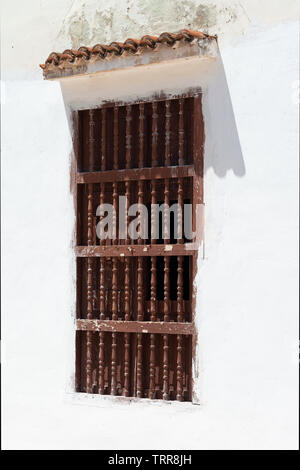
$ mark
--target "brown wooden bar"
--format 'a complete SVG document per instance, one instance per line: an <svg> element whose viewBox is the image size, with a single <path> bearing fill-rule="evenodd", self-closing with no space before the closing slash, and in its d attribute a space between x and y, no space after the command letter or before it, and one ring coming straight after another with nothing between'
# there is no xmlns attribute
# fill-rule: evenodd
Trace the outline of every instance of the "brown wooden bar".
<svg viewBox="0 0 300 470"><path fill-rule="evenodd" d="M177 268L177 320L180 324L183 320L183 257L178 255L177 260L178 265ZM183 400L183 369L182 365L183 345L183 339L181 333L177 337L177 383L176 398L179 402ZM184 164L184 100L179 98L179 123L178 127L179 135L179 165ZM182 178L178 178L178 203L179 207L178 218L178 233L180 236L178 243L183 244L183 227L182 220L183 198L183 183Z"/></svg>
<svg viewBox="0 0 300 470"><path fill-rule="evenodd" d="M197 246L193 243L187 243L185 244L175 244L165 245L161 244L147 245L116 245L106 246L102 245L100 246L96 245L92 246L77 246L75 250L77 257L94 257L129 256L133 257L140 256L168 256L184 254L185 255L193 255L197 248Z"/></svg>
<svg viewBox="0 0 300 470"><path fill-rule="evenodd" d="M136 380L136 395L139 399L143 397L143 391L142 372L143 372L142 365L142 347L143 349L142 342L142 334L138 333L137 336L137 358L136 375L137 379Z"/></svg>
<svg viewBox="0 0 300 470"><path fill-rule="evenodd" d="M143 319L143 313L144 315L143 307L144 309L143 302L143 259L140 257L138 257L137 264L137 318L140 323ZM142 351L143 347L142 342L142 334L138 331L137 338L137 397L142 397Z"/></svg>
<svg viewBox="0 0 300 470"><path fill-rule="evenodd" d="M158 121L157 106L157 102L153 102L152 105L152 166L157 168L158 164L158 153L157 149L158 145Z"/></svg>
<svg viewBox="0 0 300 470"><path fill-rule="evenodd" d="M124 338L125 342L124 373L124 383L123 396L127 397L129 396L130 380L130 334L125 332ZM127 256L125 259L124 280L124 303L125 317L125 321L130 321L130 260Z"/></svg>
<svg viewBox="0 0 300 470"><path fill-rule="evenodd" d="M117 298L117 259L113 257L112 262L112 320L117 322L117 315L118 311ZM117 337L115 331L112 334L112 345L111 368L111 394L116 396L116 365L117 343Z"/></svg>
<svg viewBox="0 0 300 470"><path fill-rule="evenodd" d="M144 129L145 121L144 108L144 104L140 104L139 107L139 152L138 165L139 169L143 168L144 164Z"/></svg>
<svg viewBox="0 0 300 470"><path fill-rule="evenodd" d="M99 364L98 393L103 394L104 392L104 347L105 343L104 341L105 337L104 336L104 332L100 331L99 336ZM100 320L104 320L105 316L105 259L101 257L100 262L100 281L99 292Z"/></svg>
<svg viewBox="0 0 300 470"><path fill-rule="evenodd" d="M106 109L104 108L102 109L101 110L101 171L105 171L107 166L106 157ZM96 181L90 181L92 183Z"/></svg>
<svg viewBox="0 0 300 470"><path fill-rule="evenodd" d="M131 150L132 144L131 146L132 137L131 130L132 112L132 108L129 104L127 107L126 105L126 145L125 143L126 151L126 169L130 168L131 164Z"/></svg>
<svg viewBox="0 0 300 470"><path fill-rule="evenodd" d="M193 335L195 332L195 328L193 323L165 322L134 321L117 321L93 319L89 320L85 319L80 319L76 320L76 330L88 331L123 332L134 333L157 334L174 334Z"/></svg>
<svg viewBox="0 0 300 470"><path fill-rule="evenodd" d="M151 257L151 270L150 293L150 319L151 323L156 321L156 295L157 273L156 263L157 257ZM155 336L152 332L150 335L150 353L149 376L149 393L148 398L153 399L154 398L155 388Z"/></svg>
<svg viewBox="0 0 300 470"><path fill-rule="evenodd" d="M104 354L105 346L105 334L102 330L99 333L99 355L98 359L99 363L98 390L99 395L104 393L104 370L105 358ZM100 261L99 286L99 298L100 316L100 320L105 320L105 259L101 257ZM106 109L101 109L101 154L100 163L101 171L105 171L106 167ZM105 183L100 183L100 192L99 203L100 205L104 204L105 200ZM100 245L105 245L105 240L102 239L99 241ZM104 218L102 216L100 219Z"/></svg>
<svg viewBox="0 0 300 470"><path fill-rule="evenodd" d="M185 165L181 166L169 166L149 168L146 167L142 168L134 168L136 169L127 168L119 170L95 171L77 173L76 178L76 183L79 184L98 183L105 182L133 181L138 180L145 180L186 177L193 177L195 173L194 166L192 165Z"/></svg>
<svg viewBox="0 0 300 470"><path fill-rule="evenodd" d="M98 385L99 383L98 389L98 393L103 395L104 391L104 349L105 341L104 343L105 337L105 333L102 331L100 331L99 336L99 372Z"/></svg>
<svg viewBox="0 0 300 470"><path fill-rule="evenodd" d="M168 401L169 397L169 356L168 358L169 352L169 339L167 334L163 336L163 399ZM169 264L170 266L169 260L170 261L169 257L164 257L164 322L167 323L169 322L169 308L170 286L170 273Z"/></svg>

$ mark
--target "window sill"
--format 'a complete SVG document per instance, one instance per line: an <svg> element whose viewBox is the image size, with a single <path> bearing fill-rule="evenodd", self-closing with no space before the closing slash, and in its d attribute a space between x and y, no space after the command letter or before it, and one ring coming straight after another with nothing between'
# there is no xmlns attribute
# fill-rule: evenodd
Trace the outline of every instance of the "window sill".
<svg viewBox="0 0 300 470"><path fill-rule="evenodd" d="M104 407L112 405L131 406L145 406L164 407L171 406L176 409L181 410L191 410L195 405L199 406L199 403L187 402L188 401L181 402L173 400L171 401L156 399L152 399L132 397L113 396L107 395L90 394L78 392L68 393L65 396L65 401L70 404L92 406Z"/></svg>

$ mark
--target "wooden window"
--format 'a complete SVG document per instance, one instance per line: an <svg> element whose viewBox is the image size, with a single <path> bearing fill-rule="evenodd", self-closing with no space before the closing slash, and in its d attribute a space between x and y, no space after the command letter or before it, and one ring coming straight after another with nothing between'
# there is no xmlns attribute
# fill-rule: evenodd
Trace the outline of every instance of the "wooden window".
<svg viewBox="0 0 300 470"><path fill-rule="evenodd" d="M201 93L197 92L171 99L155 98L150 102L144 101L127 104L109 103L100 109L82 110L76 114L75 124L77 129L76 162L76 197L77 237L76 248L77 270L76 369L76 390L80 392L168 400L191 401L193 392L192 363L196 341L194 322L195 293L193 283L196 270L197 246L185 237L184 228L185 220L182 216L171 220L170 228L163 233L165 220L154 218L152 204L177 203L181 208L186 202L193 205L193 226L195 230L195 206L202 203L202 166L203 124L201 106ZM98 239L95 229L101 218L97 214L97 206L102 203L112 203L117 221L120 215L119 195L125 196L128 203L144 204L149 210L147 238L132 240L126 232L123 236L117 223L116 238ZM151 231L158 222L159 238L152 238ZM134 217L128 215L125 222L126 229ZM175 237L175 228L183 230L180 238Z"/></svg>

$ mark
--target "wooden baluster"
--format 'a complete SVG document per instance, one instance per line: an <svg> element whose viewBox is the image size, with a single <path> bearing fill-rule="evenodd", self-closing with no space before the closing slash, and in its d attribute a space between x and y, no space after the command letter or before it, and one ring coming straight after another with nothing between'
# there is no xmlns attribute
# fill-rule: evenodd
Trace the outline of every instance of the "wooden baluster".
<svg viewBox="0 0 300 470"><path fill-rule="evenodd" d="M142 238L142 236L145 237L145 234L143 229L145 222L143 219L143 214L142 210L139 210L138 221L139 219L139 226L138 230L139 236L137 242L140 245L144 243L145 243L145 238ZM138 204L140 208L143 204L143 195L144 197L143 188L143 183L140 179L138 182Z"/></svg>
<svg viewBox="0 0 300 470"><path fill-rule="evenodd" d="M126 169L130 169L131 157L131 106L126 106L126 144L125 165ZM127 332L125 335L125 371L124 369L125 378L124 395L129 397L129 387L130 373L129 369L130 351L130 336ZM125 257L125 320L128 321L130 320L130 298L129 277L130 273L129 268L129 259ZM129 208L130 202L130 185L129 181L125 181L125 193L127 204L127 209ZM127 210L126 213L126 234L127 232L126 240L126 244L130 244L130 241L128 231L128 227L129 223Z"/></svg>
<svg viewBox="0 0 300 470"><path fill-rule="evenodd" d="M168 356L169 352L169 338L167 334L163 336L163 399L168 401L169 397L169 360ZM170 288L170 268L169 270L170 262L170 258L166 256L164 258L164 322L170 322L169 313L169 300L170 294L169 296Z"/></svg>
<svg viewBox="0 0 300 470"><path fill-rule="evenodd" d="M123 394L126 398L129 396L130 378L130 334L126 332L124 336L125 344L125 348L124 371L124 387ZM128 257L125 257L125 261L124 292L124 303L125 317L125 321L130 321L130 261Z"/></svg>
<svg viewBox="0 0 300 470"><path fill-rule="evenodd" d="M167 100L165 103L165 166L170 166L171 162L170 157L170 134L171 120L170 105L170 101ZM169 243L170 233L169 220L167 216L170 203L169 196L169 192L170 188L169 183L169 179L165 179L164 184L164 201L165 205L164 222L164 243Z"/></svg>
<svg viewBox="0 0 300 470"><path fill-rule="evenodd" d="M99 337L99 375L98 384L99 382L98 391L99 394L104 394L104 337L105 333L100 330ZM105 319L105 260L102 256L100 259L100 292L99 296L100 306L100 318L101 320Z"/></svg>
<svg viewBox="0 0 300 470"><path fill-rule="evenodd" d="M117 259L114 257L112 260L112 320L118 320L118 276ZM117 379L116 375L117 369L117 333L112 333L111 354L111 395L117 395ZM116 232L117 216L118 202L118 196L117 183L114 182L112 187L113 193L112 195L114 212L113 210L113 239L112 243L115 245L118 244L117 236ZM116 170L118 169L118 109L116 106L114 109L114 144L113 165L113 169Z"/></svg>
<svg viewBox="0 0 300 470"><path fill-rule="evenodd" d="M144 104L140 102L139 107L139 152L138 165L141 169L144 165L144 124L145 120L144 109Z"/></svg>
<svg viewBox="0 0 300 470"><path fill-rule="evenodd" d="M151 289L150 300L150 314L151 312L150 321L156 321L156 257L151 257L151 280L150 285ZM150 367L149 394L149 398L154 398L155 380L155 334L150 334ZM151 180L151 244L156 244L156 220L153 205L156 204L156 187L155 180Z"/></svg>
<svg viewBox="0 0 300 470"><path fill-rule="evenodd" d="M107 166L106 157L106 108L102 108L101 111L101 171L105 171Z"/></svg>
<svg viewBox="0 0 300 470"><path fill-rule="evenodd" d="M92 319L93 315L93 261L91 257L88 257L87 262L87 319ZM87 331L87 358L86 369L87 393L92 393L92 342L93 334L91 331ZM93 243L93 192L93 187L90 183L88 186L88 244L90 247Z"/></svg>
<svg viewBox="0 0 300 470"><path fill-rule="evenodd" d="M143 287L142 289L143 281L143 262L141 257L138 257L137 261L138 265L137 270L137 320L142 322L143 318ZM142 342L143 335L139 333L137 335L137 369L136 373L137 377L136 390L137 397L141 398L143 396L142 375L142 351L143 347ZM139 168L143 168L144 163L144 104L139 104L139 143L138 166ZM138 204L143 204L143 184L140 179L138 182ZM130 169L129 161L129 157L126 157L126 163ZM143 240L139 236L138 240L138 244L142 244ZM139 231L141 231L141 216L139 219L140 223L139 227Z"/></svg>
<svg viewBox="0 0 300 470"><path fill-rule="evenodd" d="M158 155L157 151L158 139L158 125L157 102L153 102L152 105L152 167L158 166ZM151 257L151 278L150 285L151 289L150 298L150 321L156 321L156 284L157 280L156 263L156 257ZM155 348L156 338L154 334L150 334L150 359L149 382L149 398L153 399L155 395ZM156 181L151 179L151 244L155 244L157 240L156 228L156 220L154 206L156 203Z"/></svg>
<svg viewBox="0 0 300 470"><path fill-rule="evenodd" d="M95 129L94 110L89 110L89 171L94 171L95 169L95 154L94 150L95 146Z"/></svg>
<svg viewBox="0 0 300 470"><path fill-rule="evenodd" d="M184 99L180 99L179 102L179 153L178 151L179 157L179 166L184 165ZM177 221L178 221L177 231L178 235L178 243L183 243L183 228L182 224L183 220L183 179L178 177L178 202L179 208Z"/></svg>
<svg viewBox="0 0 300 470"><path fill-rule="evenodd" d="M158 138L157 123L158 125L157 102L153 102L152 105L152 157L151 155L152 163L152 167L158 166L157 146ZM156 181L151 179L151 244L156 243L156 221L154 207L153 207L156 203Z"/></svg>
<svg viewBox="0 0 300 470"><path fill-rule="evenodd" d="M184 322L183 313L183 257L178 255L177 259L178 263L177 272L178 273L177 278L177 322ZM176 399L182 402L183 396L183 379L182 362L183 340L182 335L177 335L177 392Z"/></svg>
<svg viewBox="0 0 300 470"><path fill-rule="evenodd" d="M182 98L180 99L179 100L179 123L178 123L179 141L178 162L179 166L185 165L184 164L184 99Z"/></svg>
<svg viewBox="0 0 300 470"><path fill-rule="evenodd" d="M116 374L117 348L117 333L112 333L112 344L111 349L112 353L111 360L111 395L116 395L117 393L117 389L116 384L117 386Z"/></svg>
<svg viewBox="0 0 300 470"><path fill-rule="evenodd" d="M181 335L177 335L177 389L176 400L181 401L183 400L183 379L182 360L183 340L183 336Z"/></svg>
<svg viewBox="0 0 300 470"><path fill-rule="evenodd" d="M183 256L178 256L177 259L178 264L177 269L177 320L178 322L182 322L184 321L183 316Z"/></svg>
<svg viewBox="0 0 300 470"><path fill-rule="evenodd" d="M131 197L130 187L130 183L129 181L125 181L125 190L126 206L126 218L125 222L126 230L126 237L125 242L126 244L130 244L130 239L128 231L129 223L128 209L129 209Z"/></svg>
<svg viewBox="0 0 300 470"><path fill-rule="evenodd" d="M125 145L126 151L126 168L130 168L131 166L131 150L132 146L131 144L132 138L131 129L132 113L132 109L131 105L127 105L126 108L126 141Z"/></svg>
<svg viewBox="0 0 300 470"><path fill-rule="evenodd" d="M144 113L144 105L142 102L139 106L139 146L138 163L138 167L143 169L144 163L144 122L145 118ZM144 225L146 221L143 221L141 213L139 213L139 233L138 244L142 244L145 243L145 239L141 239L141 234L145 235L144 231L145 225ZM143 204L144 189L143 181L139 178L138 185L138 204Z"/></svg>
<svg viewBox="0 0 300 470"><path fill-rule="evenodd" d="M104 345L105 333L100 331L99 336L99 375L98 382L99 384L98 389L98 393L100 394L104 394Z"/></svg>
<svg viewBox="0 0 300 470"><path fill-rule="evenodd" d="M177 260L178 264L177 273L177 322L184 322L183 311L183 257L178 255ZM183 344L183 339L182 335L177 335L177 393L176 398L179 402L183 400L183 373L182 366ZM179 165L184 165L184 99L180 99L179 102ZM178 178L178 203L179 207L178 220L178 232L179 236L178 243L183 243L182 210L183 212L183 182L182 178Z"/></svg>
<svg viewBox="0 0 300 470"><path fill-rule="evenodd" d="M113 168L114 170L118 170L119 169L118 166L118 107L115 106L114 109L114 127L113 136L114 141L113 154Z"/></svg>
<svg viewBox="0 0 300 470"><path fill-rule="evenodd" d="M88 184L88 236L87 234L88 241L88 245L91 246L92 246L93 242L93 186L92 184Z"/></svg>
<svg viewBox="0 0 300 470"><path fill-rule="evenodd" d="M142 383L142 347L143 349L142 342L142 334L138 332L137 337L137 395L138 399L143 397Z"/></svg>
<svg viewBox="0 0 300 470"><path fill-rule="evenodd" d="M88 257L87 262L87 319L92 319L93 315L93 261L91 257ZM87 333L87 348L86 371L86 389L87 393L93 393L92 360L92 345L93 333L89 330ZM88 214L87 233L88 245L93 246L94 235L93 228L94 230L93 221L94 221L93 214L93 185L88 183ZM89 135L88 139L89 155L89 170L93 171L95 162L94 161L95 157L94 152L94 135L95 131L94 112L93 110L89 110Z"/></svg>
<svg viewBox="0 0 300 470"><path fill-rule="evenodd" d="M102 108L104 109L101 109L101 171L105 171L106 169L106 108ZM104 201L105 191L105 183L100 183L100 204L104 204L105 200ZM107 240L105 239L100 241L100 244L104 244L103 245L107 244Z"/></svg>
<svg viewBox="0 0 300 470"><path fill-rule="evenodd" d="M178 196L178 204L177 225L177 243L181 244L184 242L183 235L183 210L184 206L183 195L183 180L182 178L178 178L178 192L177 190Z"/></svg>
<svg viewBox="0 0 300 470"><path fill-rule="evenodd" d="M117 184L115 181L113 184L113 192L112 196L113 202L113 210L112 225L112 229L113 231L111 235L112 237L112 244L116 245L118 244L117 229L117 223L118 203L118 195Z"/></svg>
<svg viewBox="0 0 300 470"><path fill-rule="evenodd" d="M157 270L156 265L157 257L151 257L151 270L150 293L150 322L156 322L156 300L157 294L156 290L157 278ZM149 398L153 400L155 393L155 335L150 333L150 359L149 382Z"/></svg>
<svg viewBox="0 0 300 470"><path fill-rule="evenodd" d="M125 168L130 170L131 166L131 142L132 138L131 131L131 122L132 118L131 111L131 107L129 104L126 108L126 120L125 141L126 139L125 148ZM127 203L127 209L129 208L130 202L130 190L131 186L129 181L125 181L125 195ZM128 213L126 210L126 235L127 233L126 242L128 244L130 244L130 240L128 235L128 231L129 221Z"/></svg>
<svg viewBox="0 0 300 470"><path fill-rule="evenodd" d="M153 102L152 105L152 167L154 167L158 166L158 154L157 150L158 142L158 121L157 106L157 102Z"/></svg>
<svg viewBox="0 0 300 470"><path fill-rule="evenodd" d="M137 262L138 262L137 273L137 321L143 321L143 264L142 257L138 257ZM143 393L142 386L142 334L138 332L137 337L138 342L137 347L137 397L141 398Z"/></svg>
<svg viewBox="0 0 300 470"><path fill-rule="evenodd" d="M166 166L170 166L171 162L170 147L170 141L171 133L170 135L171 123L171 122L170 101L166 99L165 104L165 164Z"/></svg>
<svg viewBox="0 0 300 470"><path fill-rule="evenodd" d="M113 170L119 170L118 159L118 107L114 107L114 120L113 124L114 130L113 138L114 142L113 153ZM114 207L112 225L113 223L113 239L112 244L118 244L117 233L117 225L118 203L118 186L116 182L113 182L113 209Z"/></svg>
<svg viewBox="0 0 300 470"><path fill-rule="evenodd" d="M87 348L86 371L86 389L87 393L92 393L92 342L93 334L91 331L87 331ZM92 258L88 257L87 280L87 319L92 319L93 315L92 314L93 308L92 304L93 288L92 279L93 281L92 268Z"/></svg>
<svg viewBox="0 0 300 470"><path fill-rule="evenodd" d="M163 338L163 400L169 400L169 339L168 335L164 335ZM166 256L164 258L164 322L170 322L169 313L170 281L170 258ZM171 163L170 154L170 130L171 124L170 101L165 101L165 165L169 167ZM164 243L170 243L170 233L169 220L165 211L164 218ZM164 192L164 201L166 212L170 205L169 190L170 192L169 179L165 179Z"/></svg>
<svg viewBox="0 0 300 470"><path fill-rule="evenodd" d="M105 319L106 308L105 307L106 303L105 284L105 258L100 257L100 287L99 291L100 309L100 319L103 320ZM100 331L99 336L99 379L98 394L104 394L104 370L105 360L104 356L105 334L104 332ZM101 111L101 171L105 171L106 167L106 110L104 107ZM99 203L101 206L105 202L104 198L105 194L105 183L100 183L100 194ZM103 239L99 240L100 245L103 245L107 242ZM100 220L104 217L102 216Z"/></svg>
<svg viewBox="0 0 300 470"><path fill-rule="evenodd" d="M156 182L155 180L151 180L151 244L155 244L156 243L158 234L157 233L157 229L156 222L157 224L155 213L155 209L154 207L156 203Z"/></svg>
<svg viewBox="0 0 300 470"><path fill-rule="evenodd" d="M118 289L117 282L117 258L113 256L112 261L112 320L118 320L118 292L117 287ZM112 333L112 346L111 369L111 395L117 395L116 384L116 362L117 356L116 358L117 350L117 333Z"/></svg>

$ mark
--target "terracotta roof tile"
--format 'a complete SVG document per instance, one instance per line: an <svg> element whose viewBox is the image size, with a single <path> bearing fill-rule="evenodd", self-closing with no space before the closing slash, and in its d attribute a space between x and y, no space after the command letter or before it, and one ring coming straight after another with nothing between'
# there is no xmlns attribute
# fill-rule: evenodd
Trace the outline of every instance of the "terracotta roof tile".
<svg viewBox="0 0 300 470"><path fill-rule="evenodd" d="M181 41L191 42L195 39L215 38L215 36L210 36L207 34L201 32L183 29L176 33L164 32L157 36L145 35L139 39L128 38L123 43L119 42L113 42L108 45L101 44L97 44L92 47L81 46L78 50L68 49L61 53L53 52L49 55L45 63L40 65L44 72L45 77L46 76L48 67L59 66L65 63L75 63L77 59L82 59L85 61L89 61L92 56L100 59L104 59L110 55L120 56L125 51L134 54L138 52L142 52L147 49L149 50L154 49L159 44L165 44L172 47L176 42Z"/></svg>

